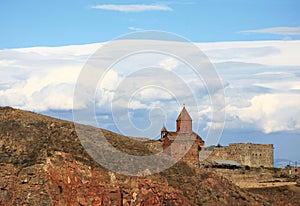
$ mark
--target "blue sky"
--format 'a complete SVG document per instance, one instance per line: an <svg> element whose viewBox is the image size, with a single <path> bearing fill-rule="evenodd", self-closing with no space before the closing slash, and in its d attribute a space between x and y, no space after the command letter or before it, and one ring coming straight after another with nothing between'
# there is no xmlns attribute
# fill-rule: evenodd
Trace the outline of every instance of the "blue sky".
<svg viewBox="0 0 300 206"><path fill-rule="evenodd" d="M90 56L103 44L129 32L148 30L166 31L179 35L191 41L203 51L215 66L224 86L226 102L225 108L226 112L225 127L221 140L222 144L238 142L273 143L275 147L275 157L300 161L298 149L300 142L300 60L299 56L300 40L300 1L294 0L270 1L207 0L201 1L190 0L172 1L151 1L75 0L71 1L61 0L44 1L36 0L13 0L1 2L0 11L0 105L16 107L65 119L72 120L73 99L74 88L81 69ZM180 110L180 106L171 97L157 98L157 94L168 96L162 91L147 89L142 91L137 89L137 94L128 105L130 110L128 114L137 128L146 129L154 118L153 131L157 135L164 121L169 130L175 130L175 120ZM210 125L214 123L210 117L210 106L209 97L201 85L198 85L181 64L170 58L157 57L156 65L168 71L182 73L196 90L199 104L197 109L185 102L194 120L198 115L199 133L204 139ZM114 68L108 74L106 84L100 90L96 105L97 118L101 123L100 127L120 132L109 109L112 97L116 92L116 87L124 76L122 69ZM160 115L156 107L161 107L167 115L167 119ZM134 136L141 135L130 128L128 134ZM176 95L184 97L184 91L178 90ZM123 125L125 129L130 124L124 121ZM131 68L132 64L127 62L127 68Z"/></svg>
<svg viewBox="0 0 300 206"><path fill-rule="evenodd" d="M37 46L57 46L66 45L83 44L108 41L126 33L137 29L154 30L161 30L175 33L184 37L194 42L199 42L264 40L288 38L296 39L300 38L299 29L296 35L291 35L287 30L285 34L275 34L273 30L263 33L241 33L241 31L254 30L258 30L267 28L288 27L300 27L299 12L300 2L296 0L287 0L283 1L273 0L257 0L249 1L227 0L229 1L216 0L192 1L194 0L172 1L131 1L125 0L119 1L105 0L107 1L100 0L96 1L76 0L72 1L62 0L45 1L33 0L22 1L20 0L12 0L10 1L2 1L0 9L0 21L1 31L0 48L17 48ZM134 8L128 11L123 11L122 7L129 5L139 5L141 9Z"/></svg>

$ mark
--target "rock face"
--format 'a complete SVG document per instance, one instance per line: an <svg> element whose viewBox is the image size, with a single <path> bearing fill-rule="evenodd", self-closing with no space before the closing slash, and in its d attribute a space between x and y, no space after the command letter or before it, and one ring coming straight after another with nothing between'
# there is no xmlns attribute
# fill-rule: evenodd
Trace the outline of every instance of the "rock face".
<svg viewBox="0 0 300 206"><path fill-rule="evenodd" d="M239 188L224 178L206 170L192 167L183 162L178 162L172 167L160 173L144 177L137 177L121 175L107 170L98 164L86 153L77 136L72 123L32 113L5 107L0 107L0 205L108 205L209 205L269 205L269 200ZM134 140L105 130L108 141L118 149L136 155L148 155L152 153L143 141Z"/></svg>
<svg viewBox="0 0 300 206"><path fill-rule="evenodd" d="M87 166L73 159L71 155L60 152L56 152L52 157L47 158L46 164L40 164L34 165L20 169L17 169L11 165L1 166L1 178L0 205L21 205L25 204L34 205L153 205L163 203L177 205L193 205L188 199L184 197L181 191L173 188L167 188L165 180L157 181L149 179L133 177L129 177L125 178L98 168L98 169Z"/></svg>

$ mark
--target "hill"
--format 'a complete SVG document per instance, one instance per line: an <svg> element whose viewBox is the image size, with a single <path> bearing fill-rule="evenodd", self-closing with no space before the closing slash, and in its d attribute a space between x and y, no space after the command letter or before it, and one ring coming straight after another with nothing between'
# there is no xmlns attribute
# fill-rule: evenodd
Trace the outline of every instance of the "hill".
<svg viewBox="0 0 300 206"><path fill-rule="evenodd" d="M143 177L121 175L105 169L91 158L84 149L78 137L73 123L29 112L6 107L0 107L0 205L271 205L269 199L240 188L225 178L213 172L191 166L183 162L178 162L172 167L159 173ZM148 155L156 152L149 149L144 141L140 141L105 130L103 130L109 142L117 149L135 155ZM100 129L82 125L88 131Z"/></svg>

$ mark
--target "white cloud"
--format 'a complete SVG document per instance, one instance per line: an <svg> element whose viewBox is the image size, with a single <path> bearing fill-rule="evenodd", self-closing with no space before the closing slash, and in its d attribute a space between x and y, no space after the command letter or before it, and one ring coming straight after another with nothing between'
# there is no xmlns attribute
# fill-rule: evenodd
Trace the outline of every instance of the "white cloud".
<svg viewBox="0 0 300 206"><path fill-rule="evenodd" d="M242 122L251 124L252 125L266 133L269 133L283 131L295 131L300 130L300 107L299 109L300 94L293 94L278 93L274 94L266 94L260 95L253 97L250 101L250 106L246 107L240 108L233 106L228 106L227 110L230 114L234 116L236 115Z"/></svg>
<svg viewBox="0 0 300 206"><path fill-rule="evenodd" d="M144 29L136 27L131 26L127 28L130 30L133 31L143 31Z"/></svg>
<svg viewBox="0 0 300 206"><path fill-rule="evenodd" d="M119 75L116 71L112 70L109 70L104 76L102 82L101 80L101 85L99 85L100 87L99 89L109 90L112 91L116 89L116 87L120 82L121 81Z"/></svg>
<svg viewBox="0 0 300 206"><path fill-rule="evenodd" d="M90 7L94 9L108 10L124 12L134 12L151 11L172 11L172 8L168 6L164 5L154 5L136 4L125 5L111 4L106 4L102 5L97 5Z"/></svg>
<svg viewBox="0 0 300 206"><path fill-rule="evenodd" d="M50 109L70 110L73 106L73 100L74 86L78 75L81 68L77 66L72 67L60 67L49 69L42 69L38 72L33 73L26 79L18 80L10 84L9 88L4 90L0 90L0 105L9 105L18 107L24 109L38 111L46 111Z"/></svg>
<svg viewBox="0 0 300 206"><path fill-rule="evenodd" d="M0 64L0 84L5 85L5 87L0 90L0 105L8 105L24 109L36 111L46 111L51 109L66 110L72 109L73 105L73 98L74 86L80 71L84 64L88 56L100 46L99 44L85 46L51 47L40 47L20 49L2 50L0 52L1 59L5 62L9 62L9 64Z"/></svg>
<svg viewBox="0 0 300 206"><path fill-rule="evenodd" d="M258 64L274 66L299 66L300 64L299 52L300 44L300 40L295 40L291 41L272 41L234 42L226 42L204 43L195 43L209 58L213 63L228 62L232 62ZM258 56L254 53L259 53L260 55Z"/></svg>
<svg viewBox="0 0 300 206"><path fill-rule="evenodd" d="M128 105L128 108L135 110L136 109L148 109L150 106L146 104L144 104L139 101L133 100L134 101L130 101Z"/></svg>
<svg viewBox="0 0 300 206"><path fill-rule="evenodd" d="M300 45L300 41L261 41L257 42L229 42L207 43L195 43L216 65L222 80L226 86L226 103L227 127L234 128L254 128L267 133L279 131L299 131L300 113L298 104L299 100L300 77L299 73L300 63L298 52ZM40 47L20 49L0 50L0 105L6 105L35 111L60 110L71 110L73 106L73 93L77 78L88 57L96 51L102 44L61 47ZM141 109L150 110L155 107L164 108L165 114L172 113L176 119L178 105L185 103L197 121L197 114L202 121L208 121L204 127L221 125L218 119L214 122L210 122L212 109L210 99L202 83L198 77L193 76L183 64L175 59L156 54L143 53L131 56L123 60L107 73L98 90L96 106L108 114L114 96L119 84L131 74L123 88L137 92L132 96L131 102L117 102L118 108ZM190 97L180 85L182 78L184 85L196 89L197 93L195 95L199 107L195 109ZM161 90L156 87L143 87L157 82L161 82L161 86L168 86L168 90ZM156 68L163 67L165 73L159 73L148 68ZM85 104L84 98L78 107L83 108ZM174 118L172 117L167 123L173 125ZM177 80L172 74L180 76ZM138 73L139 69L144 69L142 73ZM109 117L106 121L112 121Z"/></svg>
<svg viewBox="0 0 300 206"><path fill-rule="evenodd" d="M31 97L30 101L28 103L27 108L31 110L33 109L37 111L46 111L50 108L53 110L71 110L69 109L73 107L73 101L74 85L72 84L61 83L59 84L51 84L45 87L44 87L39 91L34 92Z"/></svg>
<svg viewBox="0 0 300 206"><path fill-rule="evenodd" d="M179 63L176 59L172 58L168 58L163 60L162 60L159 65L165 69L169 71L171 71L176 68L179 64Z"/></svg>
<svg viewBox="0 0 300 206"><path fill-rule="evenodd" d="M249 30L241 31L241 33L265 33L270 34L287 35L300 35L300 27L271 27L273 28L268 28L253 30Z"/></svg>

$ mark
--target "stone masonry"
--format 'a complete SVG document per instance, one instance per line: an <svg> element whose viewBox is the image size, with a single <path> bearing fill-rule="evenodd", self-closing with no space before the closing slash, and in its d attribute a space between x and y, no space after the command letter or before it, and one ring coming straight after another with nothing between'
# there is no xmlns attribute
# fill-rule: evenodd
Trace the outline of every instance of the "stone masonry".
<svg viewBox="0 0 300 206"><path fill-rule="evenodd" d="M192 163L198 163L199 159L199 152L204 148L204 142L200 136L192 130L192 119L187 111L184 106L178 117L176 121L176 132L172 132L167 130L164 125L161 131L161 139L158 141L162 142L162 147L165 153L173 157L177 158L181 158L182 161Z"/></svg>
<svg viewBox="0 0 300 206"><path fill-rule="evenodd" d="M251 167L274 167L274 157L273 150L274 152L273 144L263 144L241 143L236 143L234 144L229 144L229 146L215 147L214 150L207 160L212 161L218 159L229 160L233 160L238 162L245 166L247 165Z"/></svg>

